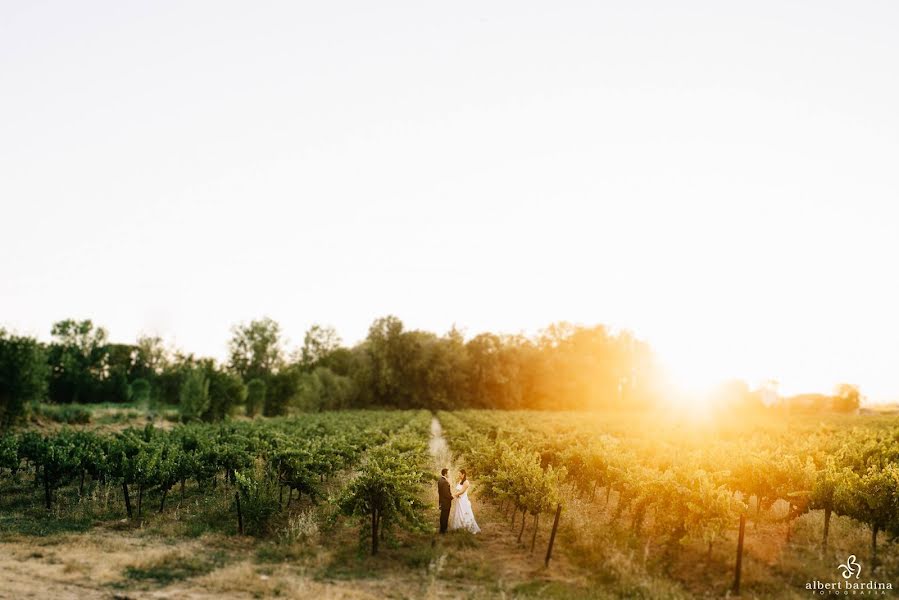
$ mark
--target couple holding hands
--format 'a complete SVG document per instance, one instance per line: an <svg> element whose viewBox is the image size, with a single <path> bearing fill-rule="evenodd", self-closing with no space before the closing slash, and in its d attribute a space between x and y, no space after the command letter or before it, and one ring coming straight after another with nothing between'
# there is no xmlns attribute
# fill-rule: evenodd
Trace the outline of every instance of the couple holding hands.
<svg viewBox="0 0 899 600"><path fill-rule="evenodd" d="M465 469L460 469L458 479L453 492L447 468L443 468L441 472L441 476L438 480L438 490L440 513L440 534L446 533L447 529L453 530L464 529L476 535L480 530L473 513L471 503L468 497L468 491L470 487L470 482L467 478ZM450 517L453 500L457 500L451 522Z"/></svg>

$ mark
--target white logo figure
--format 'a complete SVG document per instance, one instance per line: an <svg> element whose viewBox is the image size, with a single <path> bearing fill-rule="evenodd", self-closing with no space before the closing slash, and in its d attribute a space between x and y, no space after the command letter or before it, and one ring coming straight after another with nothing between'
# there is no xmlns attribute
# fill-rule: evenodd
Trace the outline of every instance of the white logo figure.
<svg viewBox="0 0 899 600"><path fill-rule="evenodd" d="M850 579L854 573L855 578L859 578L861 571L861 565L857 561L855 555L850 555L848 558L846 563L838 566L842 571L842 576L846 579Z"/></svg>

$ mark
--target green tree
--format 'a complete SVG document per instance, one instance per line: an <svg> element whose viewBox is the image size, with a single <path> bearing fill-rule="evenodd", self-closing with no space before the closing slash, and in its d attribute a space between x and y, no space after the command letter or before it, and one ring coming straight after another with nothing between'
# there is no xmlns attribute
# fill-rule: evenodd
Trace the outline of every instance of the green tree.
<svg viewBox="0 0 899 600"><path fill-rule="evenodd" d="M327 359L333 353L341 347L341 339L333 327L314 324L305 332L303 345L301 349L299 359L302 366L305 370L310 371Z"/></svg>
<svg viewBox="0 0 899 600"><path fill-rule="evenodd" d="M131 382L130 387L130 396L133 403L139 406L149 407L151 403L151 387L148 381L142 378L138 378Z"/></svg>
<svg viewBox="0 0 899 600"><path fill-rule="evenodd" d="M247 416L253 417L260 413L265 405L266 397L266 384L264 380L256 378L247 383L246 412Z"/></svg>
<svg viewBox="0 0 899 600"><path fill-rule="evenodd" d="M284 362L282 344L280 336L280 327L277 322L267 317L262 319L252 321L248 324L240 324L232 328L232 337L229 343L230 368L245 380L257 378L267 378L277 372L282 366Z"/></svg>
<svg viewBox="0 0 899 600"><path fill-rule="evenodd" d="M6 429L24 416L29 402L43 400L47 391L48 371L45 349L33 338L12 335L0 328L0 430Z"/></svg>
<svg viewBox="0 0 899 600"><path fill-rule="evenodd" d="M350 378L338 375L325 367L318 367L311 373L304 373L301 377L297 397L298 406L305 410L334 410L348 407L353 396L353 382Z"/></svg>
<svg viewBox="0 0 899 600"><path fill-rule="evenodd" d="M169 356L163 344L162 338L158 336L141 335L137 339L136 346L135 373L143 378L151 379L161 374L169 364Z"/></svg>
<svg viewBox="0 0 899 600"><path fill-rule="evenodd" d="M274 373L267 378L266 389L266 396L263 411L264 416L274 416L285 415L298 394L300 385L300 373L295 367Z"/></svg>
<svg viewBox="0 0 899 600"><path fill-rule="evenodd" d="M76 321L71 319L54 323L51 332L54 339L50 346L48 358L51 370L49 389L50 398L55 402L91 402L96 401L102 378L108 373L107 338L107 331L101 327L95 328L91 320Z"/></svg>
<svg viewBox="0 0 899 600"><path fill-rule="evenodd" d="M205 372L209 381L209 405L207 410L203 413L202 418L208 421L219 421L234 414L238 406L244 403L247 398L247 387L239 376L233 373L213 367Z"/></svg>
<svg viewBox="0 0 899 600"><path fill-rule="evenodd" d="M186 421L197 420L209 409L209 382L203 371L199 369L195 369L188 374L182 384L180 392L180 407L182 419Z"/></svg>

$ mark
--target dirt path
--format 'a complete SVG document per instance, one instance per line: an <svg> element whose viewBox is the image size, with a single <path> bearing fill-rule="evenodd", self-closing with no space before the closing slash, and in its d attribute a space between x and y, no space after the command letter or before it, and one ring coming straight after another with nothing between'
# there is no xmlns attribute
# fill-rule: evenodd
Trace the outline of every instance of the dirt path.
<svg viewBox="0 0 899 600"><path fill-rule="evenodd" d="M435 416L431 422L430 430L431 436L429 443L429 447L432 458L435 471L439 472L443 468L452 468L453 457L445 438L443 434L442 426Z"/></svg>
<svg viewBox="0 0 899 600"><path fill-rule="evenodd" d="M518 541L520 516L514 527L495 505L478 497L478 480L472 483L472 505L482 532L475 536L465 532L450 532L445 536L439 536L442 550L431 564L431 584L428 590L428 598L465 597L494 597L501 598L516 597L516 587L525 583L540 585L552 582L585 583L585 577L575 569L561 556L555 557L550 569L544 568L542 559L548 539L549 529L544 519L538 532L534 554L530 550L533 522L528 518L522 541ZM464 457L454 456L443 433L441 425L436 417L432 420L429 446L436 474L442 468L449 468L452 477L464 466ZM458 579L462 581L449 583Z"/></svg>

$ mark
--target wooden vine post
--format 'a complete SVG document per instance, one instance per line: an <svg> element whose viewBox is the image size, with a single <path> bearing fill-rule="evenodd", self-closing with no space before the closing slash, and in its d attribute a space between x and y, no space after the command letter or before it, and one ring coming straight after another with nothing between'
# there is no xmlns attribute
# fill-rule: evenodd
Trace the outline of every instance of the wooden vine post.
<svg viewBox="0 0 899 600"><path fill-rule="evenodd" d="M736 563L735 568L735 576L732 588L732 593L736 596L740 596L740 590L741 570L744 539L745 525L745 514L740 514L740 516Z"/></svg>
<svg viewBox="0 0 899 600"><path fill-rule="evenodd" d="M239 534L242 535L244 534L243 520L242 515L240 500L239 490L235 490L235 498L238 520L238 526Z"/></svg>
<svg viewBox="0 0 899 600"><path fill-rule="evenodd" d="M557 505L557 509L555 515L552 529L550 537L547 551L545 559L545 567L548 567L551 558L554 541L556 536L560 518L562 508L561 503Z"/></svg>

